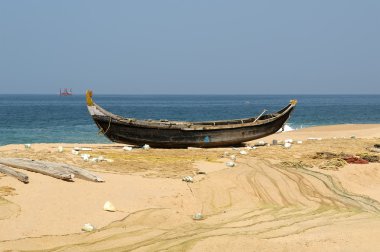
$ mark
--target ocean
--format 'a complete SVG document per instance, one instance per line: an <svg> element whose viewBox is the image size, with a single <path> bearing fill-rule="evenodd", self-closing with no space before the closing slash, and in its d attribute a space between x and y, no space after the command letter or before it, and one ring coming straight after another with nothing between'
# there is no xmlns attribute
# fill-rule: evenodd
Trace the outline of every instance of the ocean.
<svg viewBox="0 0 380 252"><path fill-rule="evenodd" d="M271 112L275 112L288 104L289 100L294 98L298 100L298 104L287 124L294 129L320 125L363 123L380 123L380 95L245 95L94 95L94 100L106 109L113 113L132 118L147 119L163 119L196 121L229 119L250 117L258 115L265 109ZM85 102L85 96L77 95L62 97L55 95L0 95L0 115L2 119L0 126L0 145L16 143L47 143L56 142L79 143L105 143L109 142L104 136L100 135L87 110Z"/></svg>

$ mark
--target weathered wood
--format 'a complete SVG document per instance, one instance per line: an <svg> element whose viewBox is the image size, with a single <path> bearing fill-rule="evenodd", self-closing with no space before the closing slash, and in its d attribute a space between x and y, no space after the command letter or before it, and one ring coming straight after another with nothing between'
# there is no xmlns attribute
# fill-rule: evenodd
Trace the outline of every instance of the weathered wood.
<svg viewBox="0 0 380 252"><path fill-rule="evenodd" d="M36 168L39 169L37 172L47 175L51 176L52 171L54 175L60 174L58 178L71 181L75 177L73 176L83 179L95 182L105 182L102 178L84 169L70 165L62 163L57 163L46 161L37 161L29 159L13 158L8 158L4 159L0 159L0 163L6 164L6 165L27 170L34 169L30 171L35 171ZM66 179L67 175L63 178L62 178L60 177L64 174L71 174L71 179ZM47 174L40 172L41 168L42 169L49 174Z"/></svg>
<svg viewBox="0 0 380 252"><path fill-rule="evenodd" d="M205 148L229 146L234 146L249 141L261 138L275 133L284 125L289 118L296 105L297 101L293 100L284 108L276 112L255 117L220 121L196 122L173 121L163 120L143 120L123 117L110 113L92 101L92 92L88 90L86 98L89 112L100 131L108 138L114 142L141 146L147 144L155 148L177 148L198 147Z"/></svg>
<svg viewBox="0 0 380 252"><path fill-rule="evenodd" d="M57 163L45 161L39 161L39 162L49 166L56 169L60 169L68 171L72 173L77 177L82 179L91 181L96 182L105 182L102 178L82 168L62 163Z"/></svg>
<svg viewBox="0 0 380 252"><path fill-rule="evenodd" d="M41 163L40 161L36 161L28 159L14 158L4 158L0 159L0 164L1 164L15 168L22 169L26 170L43 174L49 176L67 181L73 181L74 175L74 174L68 171L57 169L50 167L45 164Z"/></svg>
<svg viewBox="0 0 380 252"><path fill-rule="evenodd" d="M16 178L22 182L25 183L29 183L29 179L27 175L21 172L16 171L9 167L4 165L0 164L0 172L7 175L12 176Z"/></svg>

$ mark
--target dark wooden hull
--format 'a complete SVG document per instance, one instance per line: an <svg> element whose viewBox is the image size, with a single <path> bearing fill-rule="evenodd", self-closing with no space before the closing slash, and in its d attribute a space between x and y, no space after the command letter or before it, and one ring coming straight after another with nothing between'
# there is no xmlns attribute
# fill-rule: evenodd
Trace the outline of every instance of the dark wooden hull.
<svg viewBox="0 0 380 252"><path fill-rule="evenodd" d="M102 133L113 142L135 145L142 145L147 144L153 147L166 148L208 147L219 147L236 145L276 133L285 124L298 101L293 100L284 108L276 113L268 114L250 118L221 121L199 122L185 122L161 120L138 120L130 118L125 118L111 113L105 110L92 101L92 91L87 91L86 96L88 109L94 121Z"/></svg>
<svg viewBox="0 0 380 252"><path fill-rule="evenodd" d="M140 145L147 144L153 147L166 148L209 147L220 147L237 145L249 141L257 139L276 133L285 123L288 119L293 109L293 107L280 117L268 123L255 125L221 129L190 130L176 129L149 128L128 124L128 123L112 119L105 116L92 116L95 122L107 138L114 142L135 145Z"/></svg>

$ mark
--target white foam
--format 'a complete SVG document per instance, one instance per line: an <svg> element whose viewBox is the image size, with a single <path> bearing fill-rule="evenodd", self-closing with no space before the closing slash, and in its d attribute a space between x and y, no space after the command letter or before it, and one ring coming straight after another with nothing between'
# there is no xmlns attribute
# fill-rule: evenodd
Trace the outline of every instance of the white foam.
<svg viewBox="0 0 380 252"><path fill-rule="evenodd" d="M283 132L294 131L295 129L290 126L286 124L279 130L277 131L279 132Z"/></svg>

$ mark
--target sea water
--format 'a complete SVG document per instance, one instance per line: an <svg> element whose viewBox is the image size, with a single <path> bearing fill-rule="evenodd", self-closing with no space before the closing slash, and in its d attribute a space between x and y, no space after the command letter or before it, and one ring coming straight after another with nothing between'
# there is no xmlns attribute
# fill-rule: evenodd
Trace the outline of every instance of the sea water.
<svg viewBox="0 0 380 252"><path fill-rule="evenodd" d="M296 108L288 122L289 126L295 129L320 125L359 123L380 123L380 95L266 95L95 95L94 100L106 109L113 113L132 118L147 119L160 119L193 121L220 120L259 116L265 108L269 112L274 112L286 106L291 99L297 99L298 103ZM89 114L85 102L85 96L77 95L62 97L55 95L0 95L0 145L15 143L38 143L60 142L83 143L103 143L110 142L99 133Z"/></svg>

